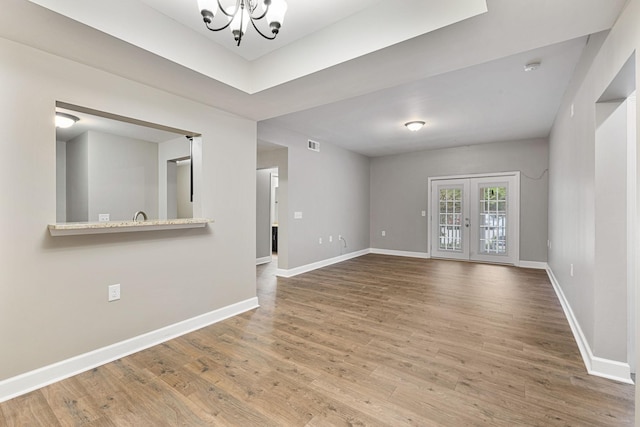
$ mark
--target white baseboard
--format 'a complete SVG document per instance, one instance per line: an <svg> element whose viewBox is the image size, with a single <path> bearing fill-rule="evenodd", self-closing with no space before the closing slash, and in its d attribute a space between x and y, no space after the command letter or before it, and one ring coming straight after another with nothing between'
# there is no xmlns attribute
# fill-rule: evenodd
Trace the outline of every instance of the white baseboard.
<svg viewBox="0 0 640 427"><path fill-rule="evenodd" d="M409 257L414 258L429 259L431 254L423 252L413 252L407 251L391 250L385 249L371 248L369 253L377 254L394 256Z"/></svg>
<svg viewBox="0 0 640 427"><path fill-rule="evenodd" d="M594 356L588 342L585 337L575 316L572 309L551 269L547 268L546 270L553 287L557 295L574 336L588 373L592 375L601 377L629 384L633 384L631 377L630 365L626 363Z"/></svg>
<svg viewBox="0 0 640 427"><path fill-rule="evenodd" d="M340 262L357 257L371 253L374 254L425 259L431 259L430 254L425 252L416 252L374 248L371 248L351 253L310 264L287 270L283 269L277 269L276 276L286 278L291 277ZM520 261L519 266L524 268L547 269L547 263L543 262L529 261Z"/></svg>
<svg viewBox="0 0 640 427"><path fill-rule="evenodd" d="M353 252L336 257L301 266L291 269L277 269L276 274L279 277L288 278L334 264L365 255L370 253L370 249L366 249L354 252Z"/></svg>
<svg viewBox="0 0 640 427"><path fill-rule="evenodd" d="M269 263L272 261L272 256L270 255L265 257L259 258L256 259L256 265L259 265Z"/></svg>
<svg viewBox="0 0 640 427"><path fill-rule="evenodd" d="M10 378L0 381L0 403L94 368L177 337L234 316L258 307L258 299L255 297L213 311L118 343L83 354Z"/></svg>
<svg viewBox="0 0 640 427"><path fill-rule="evenodd" d="M545 262L531 261L520 260L518 266L522 268L527 268L536 269L547 270L549 265Z"/></svg>

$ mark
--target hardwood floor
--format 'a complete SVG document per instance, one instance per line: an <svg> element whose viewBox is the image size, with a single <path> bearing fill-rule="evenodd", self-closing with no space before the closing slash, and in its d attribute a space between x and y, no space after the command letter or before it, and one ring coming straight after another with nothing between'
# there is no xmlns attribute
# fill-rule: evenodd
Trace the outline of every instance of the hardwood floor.
<svg viewBox="0 0 640 427"><path fill-rule="evenodd" d="M15 426L195 426L202 425L245 426L409 425L416 426L633 426L634 387L588 375L561 308L544 271L437 260L423 260L377 255L368 255L288 279L274 278L275 264L257 267L260 308L170 341L1 404L0 425Z"/></svg>

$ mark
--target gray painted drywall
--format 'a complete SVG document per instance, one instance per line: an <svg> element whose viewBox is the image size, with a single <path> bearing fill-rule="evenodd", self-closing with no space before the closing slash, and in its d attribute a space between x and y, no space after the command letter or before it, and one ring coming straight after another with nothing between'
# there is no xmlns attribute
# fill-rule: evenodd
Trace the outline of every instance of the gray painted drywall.
<svg viewBox="0 0 640 427"><path fill-rule="evenodd" d="M7 67L2 68L0 114L0 192L2 199L0 238L0 342L2 346L1 380L42 367L255 297L255 213L256 123L190 100L4 39L0 39L0 56ZM56 153L54 115L57 100L137 119L201 133L203 142L195 148L194 174L196 180L194 214L216 220L203 229L141 232L79 236L51 237L46 226L56 221ZM122 299L107 303L107 286L121 283Z"/></svg>
<svg viewBox="0 0 640 427"><path fill-rule="evenodd" d="M427 218L420 214L427 209L428 177L499 172L521 171L520 260L546 262L547 208L548 175L545 171L548 166L548 144L546 139L536 139L494 143L447 149L429 150L399 155L371 158L371 247L383 249L424 253L428 252ZM384 229L386 237L380 235Z"/></svg>
<svg viewBox="0 0 640 427"><path fill-rule="evenodd" d="M288 221L288 265L289 269L332 258L348 253L369 248L369 211L370 191L369 158L332 145L329 141L321 141L320 153L307 149L307 142L311 137L261 122L258 125L258 136L261 140L288 147L288 208L285 214L280 209L279 220L282 224L284 214ZM338 235L344 236L348 244L345 250L339 241ZM302 219L294 219L294 212L302 212ZM281 187L279 193L280 197L285 190ZM330 235L334 241L329 242ZM319 244L320 237L324 243Z"/></svg>
<svg viewBox="0 0 640 427"><path fill-rule="evenodd" d="M614 26L608 34L601 34L591 38L582 59L578 65L572 83L566 92L550 135L550 171L549 236L551 244L548 263L564 294L594 356L626 362L626 326L616 312L624 309L619 302L619 294L613 300L606 296L610 284L597 284L598 272L621 267L621 263L599 258L598 254L607 249L599 246L606 243L596 231L597 223L604 201L596 192L600 173L596 174L596 165L602 165L605 160L600 149L596 149L596 103L633 53L640 48L640 0L630 0ZM635 78L637 83L640 68L636 67ZM574 275L569 274L571 263L574 267ZM610 290L615 294L620 291L614 287ZM618 245L627 245L624 240ZM636 127L639 118L636 113Z"/></svg>
<svg viewBox="0 0 640 427"><path fill-rule="evenodd" d="M190 199L190 165L187 163L182 163L177 166L176 186L177 186L176 192L177 204L177 218L193 218L193 205Z"/></svg>
<svg viewBox="0 0 640 427"><path fill-rule="evenodd" d="M256 216L256 259L268 257L271 255L271 230L270 209L271 197L270 199L271 187L271 170L267 169L262 169L256 171L256 195L257 199L256 204L257 209Z"/></svg>
<svg viewBox="0 0 640 427"><path fill-rule="evenodd" d="M70 222L77 222L88 221L89 201L88 141L88 133L84 133L66 143L66 190L67 216L66 220Z"/></svg>
<svg viewBox="0 0 640 427"><path fill-rule="evenodd" d="M66 141L56 141L56 217L56 222L66 222L67 215L66 212L66 205L67 201L66 194Z"/></svg>
<svg viewBox="0 0 640 427"><path fill-rule="evenodd" d="M139 140L95 131L88 131L88 149L89 201L88 214L89 221L98 221L98 214L109 214L111 221L131 220L137 211L144 211L150 219L158 218L158 144L152 142Z"/></svg>
<svg viewBox="0 0 640 427"><path fill-rule="evenodd" d="M288 210L288 199L289 195L288 186L288 148L282 146L282 148L266 151L259 151L257 154L257 169L277 168L279 177L278 198L278 203L277 207L278 211L278 268L283 269L288 269L289 261L288 252L288 231L290 219L287 214Z"/></svg>
<svg viewBox="0 0 640 427"><path fill-rule="evenodd" d="M177 163L173 161L166 161L163 173L166 179L166 183L164 187L167 189L158 195L165 193L167 196L162 197L166 202L166 207L159 206L159 210L163 213L159 214L160 218L167 219L173 219L178 218L178 203L177 188L178 184L177 179Z"/></svg>
<svg viewBox="0 0 640 427"><path fill-rule="evenodd" d="M163 219L172 218L177 218L177 174L177 169L169 172L169 168L175 169L177 166L174 162L168 165L167 161L172 160L188 158L190 154L189 140L182 136L175 139L158 144L158 217ZM172 189L167 187L172 185Z"/></svg>

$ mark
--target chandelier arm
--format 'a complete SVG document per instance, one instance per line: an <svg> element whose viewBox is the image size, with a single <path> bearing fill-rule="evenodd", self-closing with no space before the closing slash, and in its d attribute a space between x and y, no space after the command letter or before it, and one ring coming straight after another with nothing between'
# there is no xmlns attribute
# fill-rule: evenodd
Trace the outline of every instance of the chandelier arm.
<svg viewBox="0 0 640 427"><path fill-rule="evenodd" d="M251 9L251 2L250 5L250 16L252 20L258 20L263 19L266 15L269 9L271 3L265 4L265 9L262 14L256 17L253 16L253 12L257 9L257 2L253 9Z"/></svg>
<svg viewBox="0 0 640 427"><path fill-rule="evenodd" d="M228 21L224 26L217 28L209 26L210 25L205 22L205 24L206 28L211 31L220 31L225 29L229 27L231 23L231 20Z"/></svg>
<svg viewBox="0 0 640 427"><path fill-rule="evenodd" d="M233 18L238 12L240 8L241 1L243 2L243 0L237 0L236 1L236 5L234 10L231 14L227 12L221 4L220 1L222 0L217 0L218 6L220 10L221 10L223 14L230 18Z"/></svg>
<svg viewBox="0 0 640 427"><path fill-rule="evenodd" d="M230 27L231 24L235 19L238 13L241 13L240 20L240 27L232 32L237 38L237 46L240 46L243 34L242 28L246 23L246 19L250 20L253 27L262 37L268 40L274 40L277 36L280 25L276 22L271 23L272 35L268 35L262 32L254 21L265 18L271 6L272 0L263 0L264 10L257 16L252 15L258 8L259 0L236 0L236 4L233 13L229 13L221 4L221 0L217 0L217 5L224 15L229 18L227 23L219 27L212 26L213 12L202 10L202 15L207 29L211 31L220 31ZM245 8L247 8L247 17L245 14Z"/></svg>
<svg viewBox="0 0 640 427"><path fill-rule="evenodd" d="M241 10L240 13L241 13L240 22L240 26L238 32L238 36L237 45L239 48L242 39L243 33L243 31L242 30L245 17L244 10ZM244 7L244 2L243 5Z"/></svg>
<svg viewBox="0 0 640 427"><path fill-rule="evenodd" d="M266 39L270 40L274 40L275 39L277 34L275 34L272 36L265 35L256 25L253 18L251 21L252 25L257 32L263 37Z"/></svg>

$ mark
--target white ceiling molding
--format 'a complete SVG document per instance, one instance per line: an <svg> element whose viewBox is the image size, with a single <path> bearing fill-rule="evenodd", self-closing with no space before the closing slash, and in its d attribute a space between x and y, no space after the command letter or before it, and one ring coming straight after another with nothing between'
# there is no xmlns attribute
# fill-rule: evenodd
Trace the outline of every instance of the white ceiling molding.
<svg viewBox="0 0 640 427"><path fill-rule="evenodd" d="M251 87L249 62L219 45L211 41L138 0L28 0L36 4L166 59L184 66L204 75L241 90L248 93ZM194 13L198 15L197 9L194 5Z"/></svg>
<svg viewBox="0 0 640 427"><path fill-rule="evenodd" d="M29 0L34 3L176 63L245 92L251 94L300 78L313 73L472 17L487 12L486 0L403 0L399 2L381 2L297 40L252 62L243 58L139 0ZM199 16L194 1L193 14Z"/></svg>
<svg viewBox="0 0 640 427"><path fill-rule="evenodd" d="M252 69L255 93L371 53L487 12L486 0L403 0L399 2L386 1L309 35L257 60Z"/></svg>

